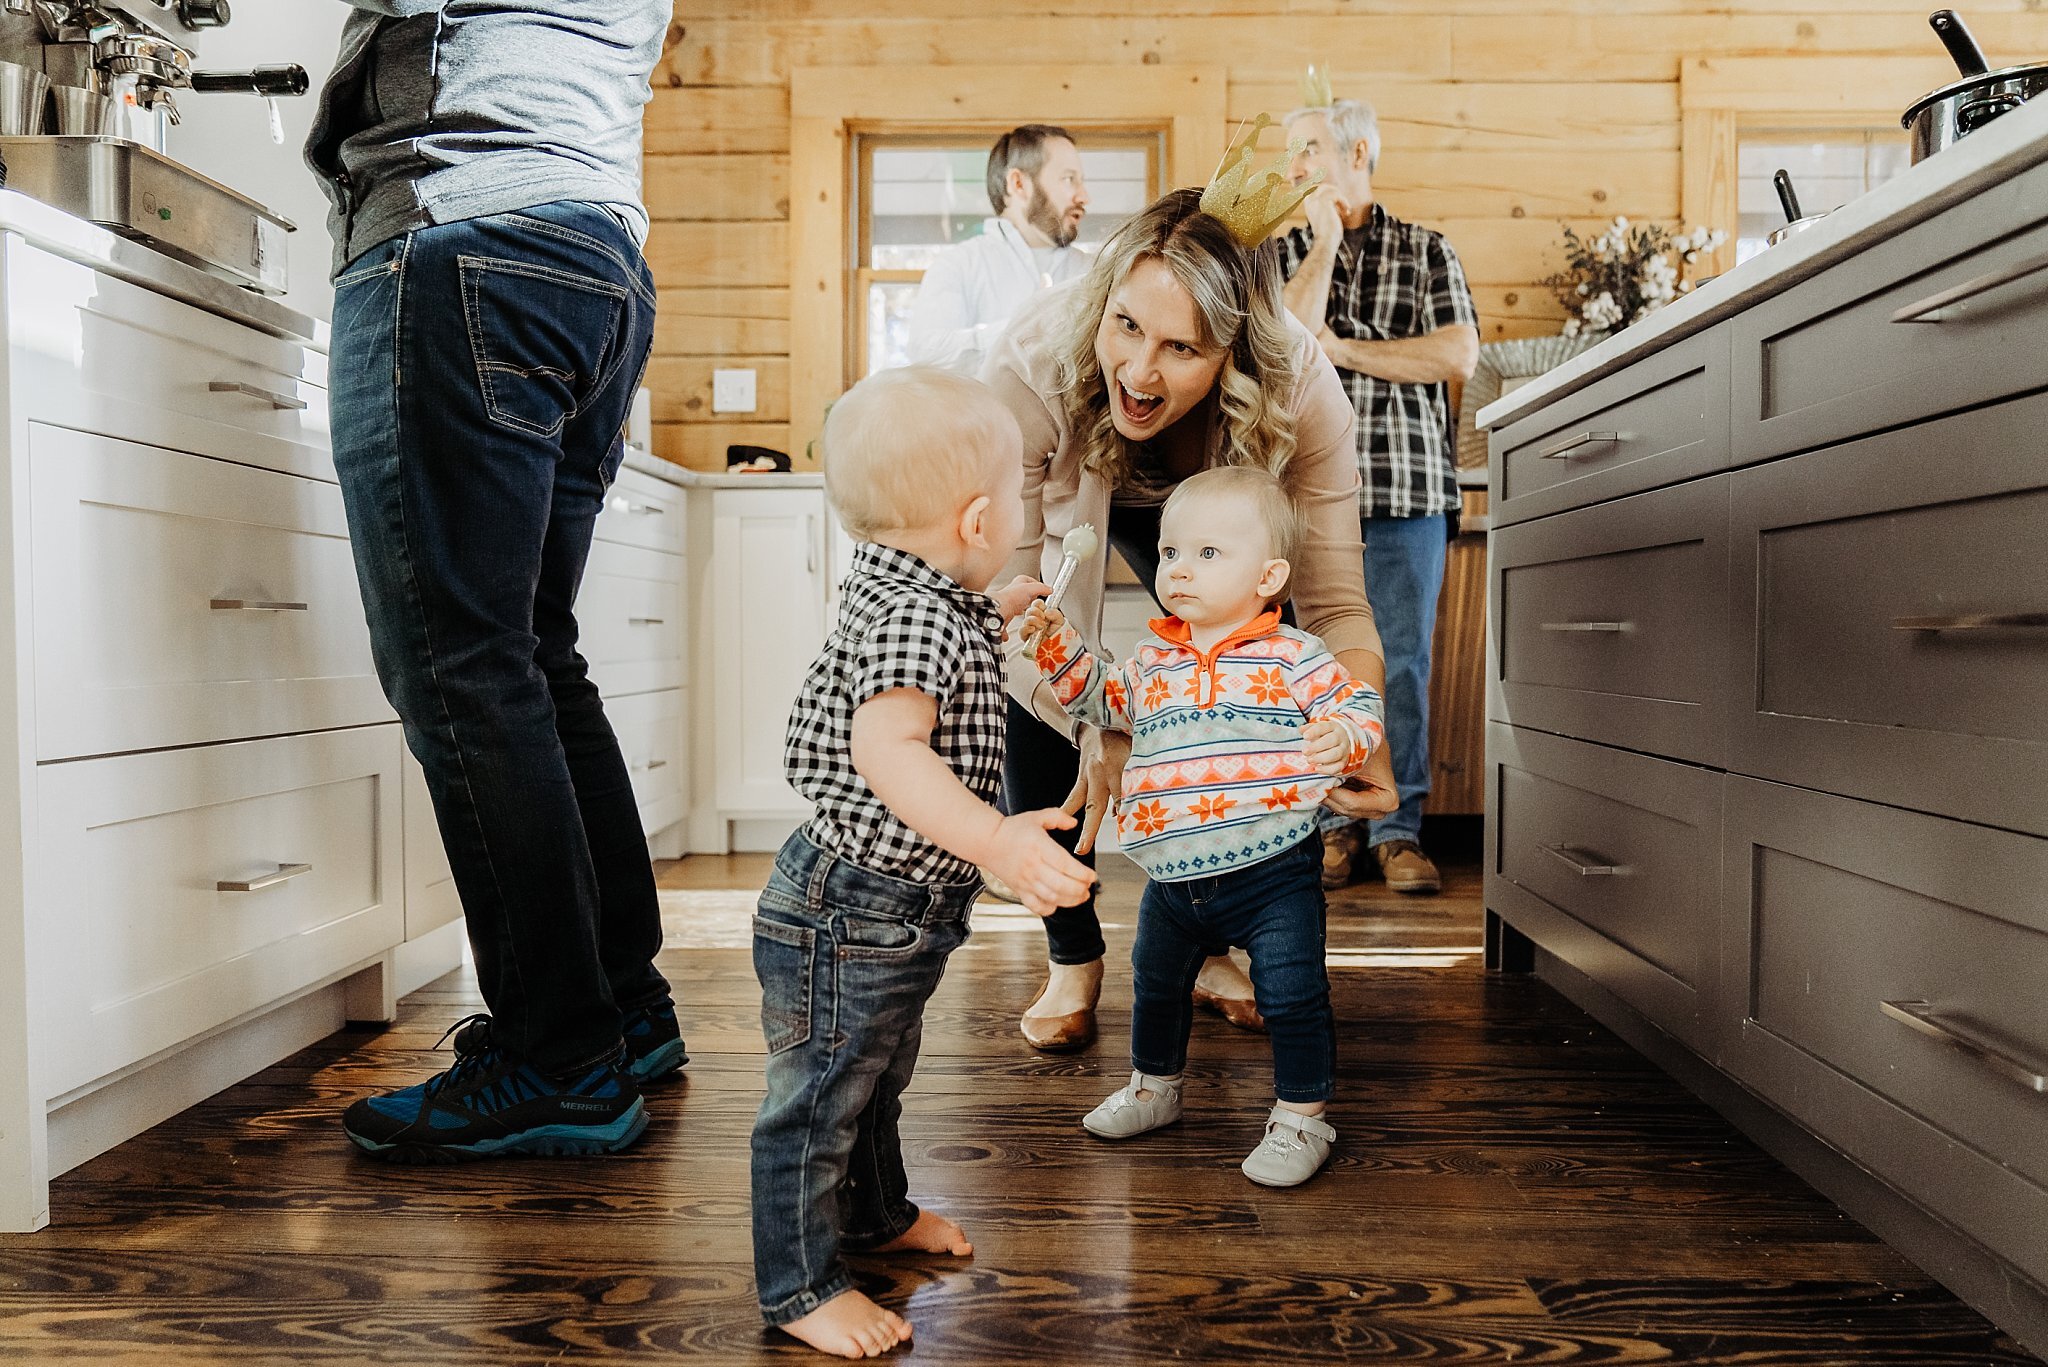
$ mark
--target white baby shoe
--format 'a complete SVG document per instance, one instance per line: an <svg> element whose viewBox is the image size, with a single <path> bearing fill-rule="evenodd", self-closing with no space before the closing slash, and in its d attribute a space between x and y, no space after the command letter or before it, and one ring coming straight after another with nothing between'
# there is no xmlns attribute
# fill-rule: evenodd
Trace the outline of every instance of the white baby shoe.
<svg viewBox="0 0 2048 1367"><path fill-rule="evenodd" d="M1097 1136L1112 1139L1129 1138L1178 1121L1182 1114L1182 1086L1179 1080L1167 1081L1133 1070L1130 1083L1109 1096L1083 1119L1084 1128ZM1140 1090L1152 1093L1148 1098L1139 1099Z"/></svg>
<svg viewBox="0 0 2048 1367"><path fill-rule="evenodd" d="M1327 1160L1338 1133L1319 1117L1300 1114L1276 1105L1268 1115L1265 1137L1240 1166L1250 1180L1268 1187L1291 1187L1307 1181Z"/></svg>

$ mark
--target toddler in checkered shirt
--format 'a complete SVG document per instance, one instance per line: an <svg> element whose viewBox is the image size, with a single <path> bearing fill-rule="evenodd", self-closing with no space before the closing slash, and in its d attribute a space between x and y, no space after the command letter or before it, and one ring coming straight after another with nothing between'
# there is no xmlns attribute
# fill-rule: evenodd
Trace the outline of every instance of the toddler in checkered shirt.
<svg viewBox="0 0 2048 1367"><path fill-rule="evenodd" d="M909 1201L896 1124L920 1043L922 1013L951 952L963 942L982 867L1001 878L1039 915L1086 899L1095 876L1046 834L1075 824L1057 809L1004 816L991 804L1000 787L1006 713L999 644L1003 627L1047 587L1025 576L992 594L986 590L1017 544L1023 526L1021 434L1006 408L977 380L914 366L868 377L833 406L821 437L827 492L842 523L860 541L831 636L808 674L789 717L784 760L791 785L815 804L815 815L781 849L755 919L754 960L763 995L767 1093L752 1135L753 1226L758 1295L764 1319L816 1348L846 1357L875 1356L911 1339L910 1325L854 1288L840 1251L970 1254L958 1225Z"/></svg>
<svg viewBox="0 0 2048 1367"><path fill-rule="evenodd" d="M1061 614L1042 603L1029 607L1021 629L1041 674L1071 716L1133 737L1116 816L1119 845L1147 873L1134 952L1131 1080L1088 1115L1082 1124L1103 1139L1126 1139L1181 1119L1182 1076L1190 1031L1190 995L1204 960L1234 947L1249 949L1256 999L1270 1034L1277 1092L1261 1141L1241 1166L1252 1181L1277 1188L1303 1183L1326 1162L1337 1134L1323 1116L1334 1085L1334 1023L1325 968L1325 911L1316 813L1322 797L1348 775L1359 773L1384 740L1379 693L1349 675L1318 638L1282 623L1280 610L1304 532L1300 513L1277 478L1261 468L1220 466L1183 479L1162 508L1156 594L1172 615L1154 620L1134 659L1119 665L1092 654Z"/></svg>

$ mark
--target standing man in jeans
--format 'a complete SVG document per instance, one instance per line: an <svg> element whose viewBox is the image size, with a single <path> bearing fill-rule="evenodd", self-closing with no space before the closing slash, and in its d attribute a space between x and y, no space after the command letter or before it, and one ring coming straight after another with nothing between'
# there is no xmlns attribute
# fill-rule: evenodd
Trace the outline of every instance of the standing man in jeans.
<svg viewBox="0 0 2048 1367"><path fill-rule="evenodd" d="M361 1151L395 1162L613 1152L634 1142L648 1123L640 1086L686 1061L668 985L653 964L662 940L655 884L624 761L578 646L573 606L603 498L622 458L621 430L651 347L655 293L641 250L648 223L640 192L642 114L671 13L671 0L347 0L353 7L306 151L332 202L335 290L331 361L334 449L379 676L423 768L459 892L488 1015L464 1023L453 1066L424 1083L354 1103L342 1124Z"/></svg>
<svg viewBox="0 0 2048 1367"><path fill-rule="evenodd" d="M1379 158L1381 139L1372 107L1349 99L1288 114L1289 143L1303 143L1289 170L1297 186L1321 169L1326 176L1304 205L1310 224L1282 238L1286 306L1321 341L1353 402L1363 487L1362 524L1367 597L1386 653L1386 736L1400 800L1395 813L1365 824L1364 838L1390 889L1424 895L1440 890L1440 873L1420 845L1423 802L1429 790L1428 709L1432 642L1448 544L1461 503L1453 460L1448 381L1471 377L1479 352L1476 314L1458 257L1441 234L1396 219L1375 202L1371 180ZM1341 887L1352 879L1361 842L1359 826L1325 811L1324 886Z"/></svg>

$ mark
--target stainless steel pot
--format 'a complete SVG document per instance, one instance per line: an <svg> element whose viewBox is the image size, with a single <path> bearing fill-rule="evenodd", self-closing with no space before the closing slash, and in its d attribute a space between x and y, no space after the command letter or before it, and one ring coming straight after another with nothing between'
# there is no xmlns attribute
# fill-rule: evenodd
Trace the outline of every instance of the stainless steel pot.
<svg viewBox="0 0 2048 1367"><path fill-rule="evenodd" d="M1820 222L1825 214L1803 215L1788 172L1781 167L1774 173L1773 182L1787 221L1768 234L1767 245L1772 246Z"/></svg>
<svg viewBox="0 0 2048 1367"><path fill-rule="evenodd" d="M1980 127L2048 89L2048 62L2023 65L1992 71L1976 41L1955 11L1939 10L1928 21L1958 66L1962 78L1930 93L1910 107L1902 117L1902 125L1911 135L1911 159L1915 163L1949 146Z"/></svg>

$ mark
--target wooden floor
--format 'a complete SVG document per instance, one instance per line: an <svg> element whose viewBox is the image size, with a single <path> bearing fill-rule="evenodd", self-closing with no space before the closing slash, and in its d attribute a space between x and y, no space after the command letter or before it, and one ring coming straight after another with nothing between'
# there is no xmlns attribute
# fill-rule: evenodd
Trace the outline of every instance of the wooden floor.
<svg viewBox="0 0 2048 1367"><path fill-rule="evenodd" d="M1201 1362L1901 1364L1970 1367L2034 1361L1542 984L1482 972L1476 870L1459 869L1436 901L1397 899L1373 883L1334 904L1332 970L1340 1027L1339 1155L1311 1185L1285 1193L1250 1186L1235 1165L1255 1140L1271 1088L1264 1042L1205 1017L1197 1027L1182 1125L1120 1146L1092 1140L1077 1119L1124 1076L1128 982L1111 981L1098 1048L1068 1059L1033 1055L1013 1027L1042 977L1042 932L1015 909L985 908L933 1005L904 1127L914 1195L964 1223L978 1248L971 1262L860 1263L862 1284L917 1325L913 1359L948 1365ZM692 1060L683 1080L649 1096L656 1123L636 1150L609 1160L507 1162L437 1170L389 1168L353 1157L336 1124L342 1106L367 1090L413 1082L448 1060L428 1051L447 1024L480 1005L470 984L452 977L408 999L394 1029L338 1035L60 1179L50 1230L0 1238L0 1362L146 1364L748 1363L816 1358L758 1325L748 1237L747 1136L760 1091L760 1039L742 890L760 886L763 860L698 858L664 871L671 936L663 964L677 986ZM1111 961L1126 961L1138 880L1110 859Z"/></svg>

